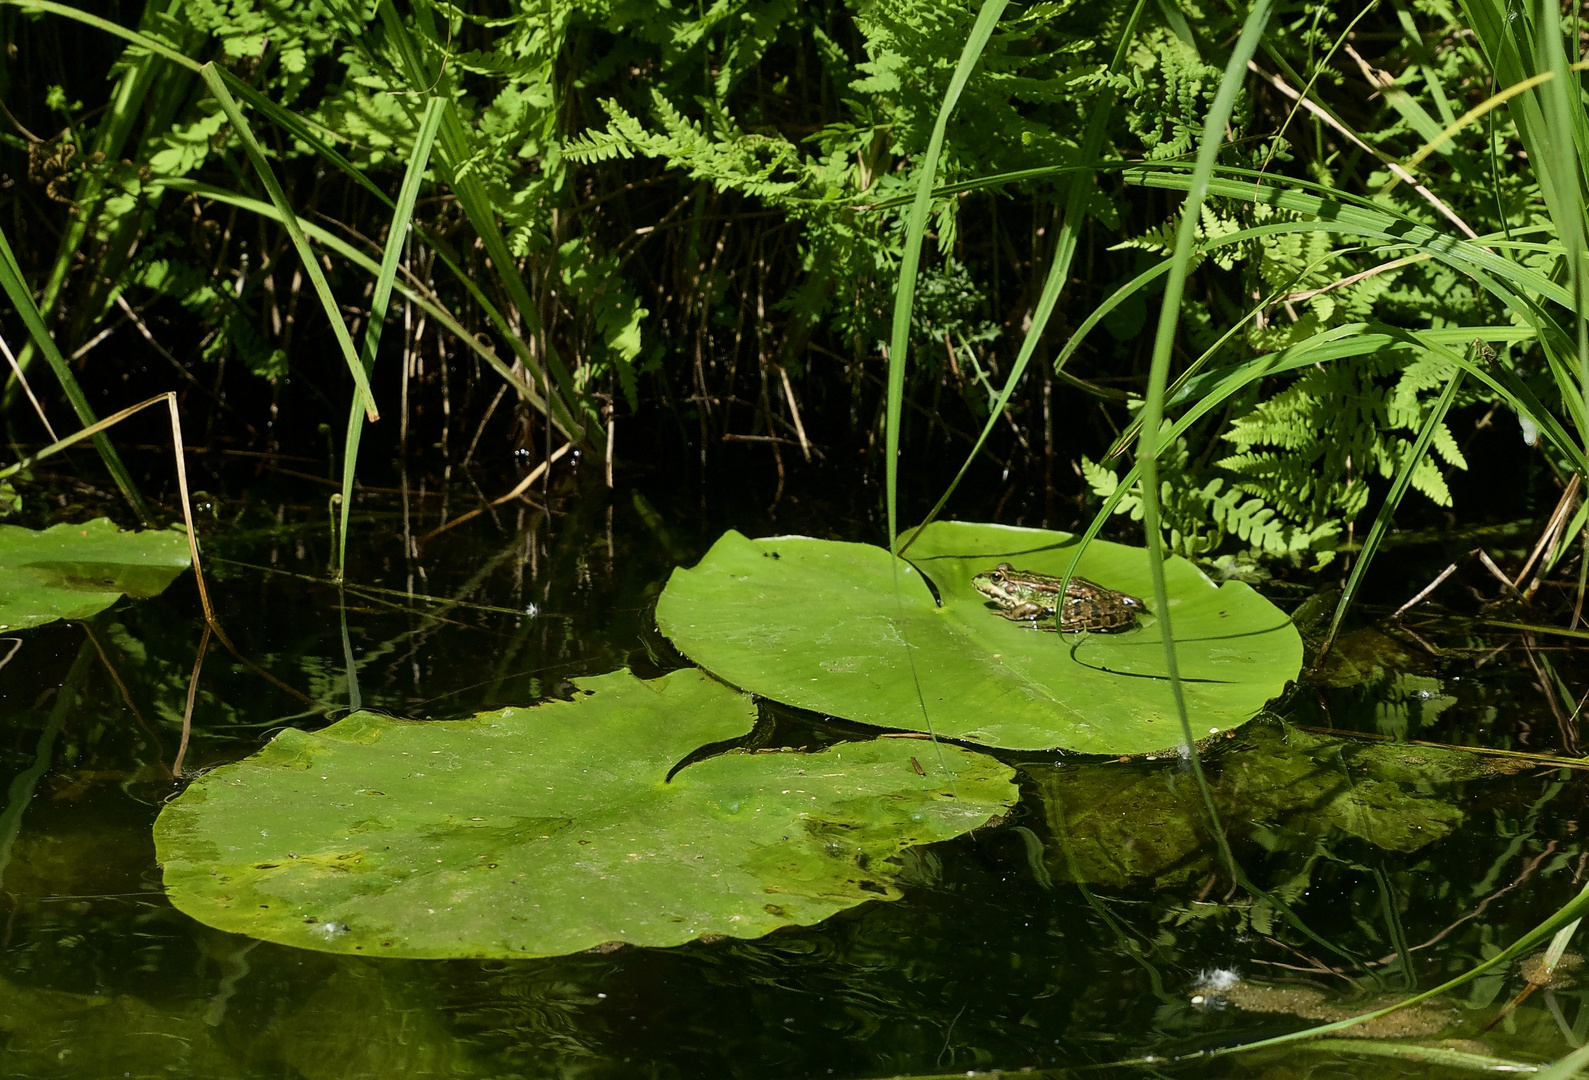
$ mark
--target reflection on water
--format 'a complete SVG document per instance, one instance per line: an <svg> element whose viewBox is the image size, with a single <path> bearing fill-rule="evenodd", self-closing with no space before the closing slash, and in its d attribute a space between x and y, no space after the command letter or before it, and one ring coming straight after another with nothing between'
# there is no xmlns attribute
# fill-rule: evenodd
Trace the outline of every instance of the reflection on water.
<svg viewBox="0 0 1589 1080"><path fill-rule="evenodd" d="M1481 756L1405 746L1414 739L1537 754L1576 753L1578 676L1574 650L1456 623L1353 631L1279 712L1300 728L1260 722L1208 752L1213 797L1250 887L1233 889L1205 832L1201 799L1183 762L1003 755L1023 771L1023 802L1009 823L908 857L904 897L765 938L518 962L369 962L289 949L217 933L177 913L164 901L149 828L180 782L172 774L198 635L193 587L184 581L158 600L120 604L91 624L38 628L0 675L0 779L11 786L0 823L0 1072L25 1077L852 1077L1057 1067L1196 1051L1299 1029L1453 977L1517 937L1579 891L1589 859L1580 832L1589 775L1527 757ZM753 532L822 531L807 524L658 511L668 500L566 498L552 508L502 507L417 549L411 541L444 520L435 495L370 495L361 507L346 591L324 584L329 550L318 492L217 504L229 526L207 539L221 618L241 651L297 693L270 685L220 648L205 657L184 770L204 769L251 753L283 725L320 727L348 705L342 621L364 706L415 718L452 718L563 692L569 678L630 666L647 676L681 663L650 623L650 606L674 561L694 559L725 524ZM1532 993L1483 1031L1528 981L1516 971L1493 974L1371 1036L1380 1041L1438 1036L1448 1052L1550 1060L1589 1037L1589 1007L1570 975ZM1377 1056L1336 1044L1200 1063L1199 1075L1292 1076L1327 1062L1338 1075L1448 1075L1454 1059ZM845 725L768 707L766 743L810 746L845 736ZM1400 743L1334 737L1328 728L1396 738Z"/></svg>

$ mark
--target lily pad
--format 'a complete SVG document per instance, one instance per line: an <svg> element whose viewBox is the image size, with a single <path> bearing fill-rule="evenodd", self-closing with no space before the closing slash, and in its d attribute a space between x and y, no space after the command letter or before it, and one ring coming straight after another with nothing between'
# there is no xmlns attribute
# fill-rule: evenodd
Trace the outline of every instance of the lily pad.
<svg viewBox="0 0 1589 1080"><path fill-rule="evenodd" d="M187 536L177 531L122 532L110 520L101 518L80 524L60 524L41 531L0 524L0 631L13 631L63 619L85 619L110 606L124 594L138 599L157 595L191 565Z"/></svg>
<svg viewBox="0 0 1589 1080"><path fill-rule="evenodd" d="M1167 749L1182 742L1155 617L1121 633L1058 634L1004 619L974 590L971 577L1006 561L1023 570L1062 575L1078 541L1067 533L951 522L929 525L901 562L897 604L888 552L873 546L789 536L755 541L727 532L694 569L675 570L656 608L659 627L689 658L738 687L788 704L878 726L925 730L922 702L939 736L1013 749L1062 748L1092 754L1135 754ZM1165 565L1179 664L1194 731L1200 737L1227 731L1251 719L1300 669L1303 643L1286 616L1243 582L1215 585L1188 562L1174 557ZM1085 552L1078 571L1101 585L1143 597L1152 596L1144 550L1095 540ZM908 637L915 668L905 658Z"/></svg>
<svg viewBox="0 0 1589 1080"><path fill-rule="evenodd" d="M726 753L669 772L700 747L743 736L754 723L751 701L692 668L649 682L623 672L580 681L576 700L488 713L464 721L414 722L359 712L315 734L286 729L257 755L204 775L162 811L154 830L168 894L178 908L213 927L285 944L345 954L414 957L524 957L558 955L616 943L670 947L707 934L753 938L785 926L811 924L865 901L897 898L898 854L910 845L952 838L1003 814L1018 797L1010 769L990 757L947 746L939 756L915 741L891 739L842 744L821 752Z"/></svg>

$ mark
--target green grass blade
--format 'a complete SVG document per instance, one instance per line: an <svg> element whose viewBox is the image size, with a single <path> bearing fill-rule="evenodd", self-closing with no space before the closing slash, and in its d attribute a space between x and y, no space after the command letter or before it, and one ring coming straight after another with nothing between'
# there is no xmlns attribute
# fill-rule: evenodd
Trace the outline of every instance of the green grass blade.
<svg viewBox="0 0 1589 1080"><path fill-rule="evenodd" d="M1172 348L1179 321L1180 307L1192 261L1196 230L1226 126L1240 92L1247 64L1259 44L1272 7L1270 0L1260 0L1252 8L1226 66L1215 100L1206 115L1195 166L1181 212L1157 329L1138 446L1138 458L1142 468L1142 489L1149 567L1153 582L1167 671L1188 749L1195 743L1187 713L1178 668L1163 566L1163 540L1159 525L1157 457Z"/></svg>
<svg viewBox="0 0 1589 1080"><path fill-rule="evenodd" d="M1537 1074L1537 1080L1571 1080L1582 1075L1585 1068L1589 1066L1589 1046L1581 1046Z"/></svg>
<svg viewBox="0 0 1589 1080"><path fill-rule="evenodd" d="M1569 76L1568 59L1564 51L1559 9L1553 4L1541 2L1535 40L1537 67L1551 72L1555 78L1535 88L1534 94L1539 98L1549 147L1556 151L1530 163L1540 177L1542 193L1555 192L1555 202L1547 198L1547 207L1564 252L1575 326L1580 431L1589 449L1589 425L1582 415L1589 412L1589 283L1585 262L1589 250L1582 179L1589 164L1589 150L1584 137L1584 113L1579 82ZM1564 399L1571 400L1567 387L1563 386Z"/></svg>
<svg viewBox="0 0 1589 1080"><path fill-rule="evenodd" d="M1408 248L1427 252L1464 274L1486 273L1503 277L1520 290L1534 291L1564 306L1571 306L1571 292L1545 273L1485 249L1494 243L1481 237L1480 242L1452 236L1449 231L1414 222L1382 210L1364 208L1345 198L1338 200L1307 193L1299 184L1282 186L1249 170L1224 169L1221 176L1208 182L1208 194L1245 203L1259 203L1313 217L1312 227L1322 231L1378 242L1386 248ZM1125 183L1169 190L1189 190L1192 178L1182 172L1134 167L1121 172Z"/></svg>
<svg viewBox="0 0 1589 1080"><path fill-rule="evenodd" d="M81 424L88 428L99 421L68 364L50 335L45 321L30 292L4 232L0 229L0 286L22 318L33 340L46 358ZM108 438L102 431L92 436L95 447L118 487L144 525L152 525L154 520L149 508Z"/></svg>
<svg viewBox="0 0 1589 1080"><path fill-rule="evenodd" d="M1589 884L1575 897L1533 929L1520 937L1507 947L1461 974L1439 985L1383 1008L1345 1019L1236 1046L1223 1047L1207 1052L1205 1057L1217 1057L1300 1041L1336 1031L1346 1030L1364 1022L1387 1016L1407 1007L1448 994L1488 971L1506 966L1551 936L1563 926L1589 913Z"/></svg>
<svg viewBox="0 0 1589 1080"><path fill-rule="evenodd" d="M1459 366L1429 413L1415 441L1409 449L1394 478L1390 489L1368 533L1342 592L1325 641L1326 650L1333 642L1346 613L1355 598L1367 569L1410 483L1414 470L1427 454L1430 443L1450 408L1463 379L1464 371ZM1471 360L1476 349L1468 354Z"/></svg>
<svg viewBox="0 0 1589 1080"><path fill-rule="evenodd" d="M221 74L229 89L270 120L306 144L322 159L335 167L386 206L391 207L393 203L389 196L361 170L331 145L322 129L318 130L301 116L283 108L264 94L224 69Z"/></svg>
<svg viewBox="0 0 1589 1080"><path fill-rule="evenodd" d="M1351 357L1380 353L1400 347L1419 352L1426 350L1452 362L1479 381L1518 414L1529 417L1556 448L1581 469L1589 467L1583 451L1517 376L1503 365L1486 366L1449 347L1453 336L1472 338L1475 328L1411 331L1376 323L1355 323L1335 327L1278 351L1199 376L1185 391L1191 406L1165 432L1161 444L1172 444L1195 424L1252 384L1271 376ZM1079 550L1096 538L1123 498L1133 490L1141 475L1140 460L1120 478L1113 493L1107 496L1082 534ZM1510 327L1480 327L1476 331L1490 340L1503 341L1520 330Z"/></svg>
<svg viewBox="0 0 1589 1080"><path fill-rule="evenodd" d="M373 371L404 241L408 234L415 205L445 105L442 99L432 96L427 102L411 152L388 234L372 297L370 318L364 339L360 364L367 378ZM351 406L346 428L337 559L337 577L340 582L344 574L346 543L352 504L352 489L364 418L356 400ZM350 682L354 675L349 667Z"/></svg>
<svg viewBox="0 0 1589 1080"><path fill-rule="evenodd" d="M1015 183L1082 172L1095 172L1107 170L1119 170L1140 165L1140 161L1123 159L1100 159L1086 165L1075 164L1037 167L998 173L936 186L932 189L932 197L936 199L946 198L951 195L986 190ZM901 195L887 198L855 203L852 208L862 212L886 210L908 205L914 201L914 195Z"/></svg>
<svg viewBox="0 0 1589 1080"><path fill-rule="evenodd" d="M202 64L169 45L105 18L66 5L43 0L2 0L5 5L29 11L58 15L96 28L198 73Z"/></svg>
<svg viewBox="0 0 1589 1080"><path fill-rule="evenodd" d="M219 75L230 90L301 141L388 207L395 206L389 196L333 147L326 136L335 136L280 106L224 69ZM451 331L515 388L518 393L567 437L577 441L584 430L562 401L573 394L572 380L554 349L548 348L556 390L549 403L540 391L521 382L501 360L441 309L435 309ZM528 294L496 225L487 194L476 181L459 185L454 168L449 179L500 273L505 266L504 284L515 304L528 304ZM417 236L432 248L475 300L541 388L549 386L543 364L480 287L436 238L420 229ZM197 73L203 65L164 43L72 7L43 0L0 0L28 10L59 15L108 32ZM468 161L467 133L454 119L454 160ZM538 324L534 307L523 309L529 335L536 336ZM179 179L162 184L174 190L198 190L205 186ZM212 196L239 206L239 196L210 189ZM590 429L595 440L604 441L605 436L598 423ZM286 225L290 215L269 215ZM300 221L300 230L315 235ZM323 233L316 239L329 243Z"/></svg>
<svg viewBox="0 0 1589 1080"><path fill-rule="evenodd" d="M1167 278L1156 335L1138 449L1147 552L1168 679L1184 741L1224 865L1237 882L1243 877L1223 835L1197 752L1179 670L1164 569L1163 534L1160 526L1159 485L1157 458L1172 346L1179 322L1181 302L1191 266L1196 229L1225 130L1240 91L1248 63L1259 44L1272 7L1271 0L1257 0L1249 14L1231 54L1201 133L1197 160L1178 223L1170 273ZM1073 558L1066 580L1075 570Z"/></svg>
<svg viewBox="0 0 1589 1080"><path fill-rule="evenodd" d="M907 224L903 256L897 278L888 363L885 430L885 492L889 549L896 554L899 547L897 492L897 468L904 381L907 368L910 321L922 247L935 179L949 118L1008 1L984 0L950 81L921 164L921 171ZM934 744L940 769L947 771L918 678L900 604L899 558L889 559L898 627L926 729Z"/></svg>
<svg viewBox="0 0 1589 1080"><path fill-rule="evenodd" d="M1541 578L1554 570L1573 545L1579 541L1580 536L1589 520L1589 501L1580 504L1556 543L1549 557L1538 572ZM1581 567L1581 570L1589 567Z"/></svg>
<svg viewBox="0 0 1589 1080"><path fill-rule="evenodd" d="M150 53L133 59L124 66L87 150L105 160L119 160L153 86L160 85L160 105L149 119L147 130L163 130L178 102L186 98L186 82L192 75L182 68L173 69L158 54ZM86 237L104 228L98 213L105 186L105 176L97 170L86 170L77 183L73 199L77 205L61 234L54 261L36 301L47 323L53 320L57 303L72 268L83 264L81 253ZM105 239L91 250L87 267L87 298L79 297L67 334L70 341L82 340L84 324L103 317L104 305L96 302L97 295L120 275L105 264L137 243L137 225L125 218L111 226ZM17 369L26 374L37 348L30 338L17 357ZM145 8L142 18L145 24L161 13L173 0L156 0ZM8 408L20 387L18 376L10 376L0 408Z"/></svg>
<svg viewBox="0 0 1589 1080"><path fill-rule="evenodd" d="M1589 411L1586 407L1581 379L1585 334L1582 326L1570 334L1538 299L1543 298L1571 312L1579 308L1572 285L1564 286L1539 270L1490 250L1481 242L1457 238L1426 226L1398 224L1399 219L1345 202L1338 203L1269 183L1222 179L1210 182L1209 193L1244 201L1255 201L1315 216L1319 229L1381 243L1383 251L1401 248L1423 252L1472 279L1521 320L1533 326L1566 409L1584 444L1589 444ZM1122 178L1151 187L1186 189L1191 182L1187 176L1161 171L1127 170ZM1225 170L1233 177L1241 170Z"/></svg>
<svg viewBox="0 0 1589 1080"><path fill-rule="evenodd" d="M1296 270L1286 282L1277 286L1251 306L1243 316L1231 322L1224 332L1181 372L1166 391L1166 405L1172 404L1184 398L1186 386L1197 377L1229 342L1264 311L1276 304L1289 293L1310 273L1325 262L1343 253L1338 250L1326 254ZM1127 425L1104 456L1104 460L1115 457L1139 438L1141 422L1140 416Z"/></svg>
<svg viewBox="0 0 1589 1080"><path fill-rule="evenodd" d="M439 160L449 184L481 242L510 301L521 316L524 335L542 343L545 362L526 351L520 353L546 400L548 417L576 441L600 451L605 447L605 431L592 402L579 393L567 368L553 344L542 335L539 313L501 231L491 199L483 183L468 165L475 156L474 133L464 125L453 102L449 99L441 123ZM378 9L384 31L397 52L410 90L445 97L450 73L431 71L408 25L390 0L381 0ZM426 5L415 5L413 22L424 32L432 29L432 13Z"/></svg>
<svg viewBox="0 0 1589 1080"><path fill-rule="evenodd" d="M921 166L921 174L907 220L903 256L898 274L889 350L885 429L885 485L889 543L892 550L898 546L897 487L898 451L905 375L907 370L910 324L923 240L932 199L932 190L949 118L1006 5L1006 0L984 0L939 110Z"/></svg>
<svg viewBox="0 0 1589 1080"><path fill-rule="evenodd" d="M1079 324L1053 361L1056 372L1062 370L1089 335L1109 314L1136 294L1169 272L1171 264L1166 258L1143 271L1114 291ZM1315 221L1287 221L1246 228L1206 238L1197 244L1195 252L1202 255L1222 247L1271 236L1328 231ZM1432 257L1420 253L1419 257Z"/></svg>
<svg viewBox="0 0 1589 1080"><path fill-rule="evenodd" d="M367 418L372 422L380 419L372 392L338 305L316 257L265 154L215 66L208 63L201 67L200 74L231 123L270 198L281 211L280 219L299 255L305 274L309 277L324 310L355 384Z"/></svg>
<svg viewBox="0 0 1589 1080"><path fill-rule="evenodd" d="M914 532L897 548L902 555L926 526L935 520L961 483L999 421L1042 338L1069 273L1092 190L1093 172L1089 165L1097 159L1107 132L1109 118L1115 103L1115 94L1106 91L1094 107L1078 155L1080 167L1071 181L1048 277L1014 364L974 444L953 479ZM1139 0L1128 19L1110 67L1111 74L1122 67L1146 1ZM893 399L893 363L895 349L890 352L890 403ZM887 458L890 466L895 465L896 457L892 447ZM893 482L889 486L891 508L893 507ZM899 312L896 306L896 335L899 327ZM900 381L902 391L904 365L902 361ZM895 535L890 517L891 539ZM905 315L908 330L908 306Z"/></svg>

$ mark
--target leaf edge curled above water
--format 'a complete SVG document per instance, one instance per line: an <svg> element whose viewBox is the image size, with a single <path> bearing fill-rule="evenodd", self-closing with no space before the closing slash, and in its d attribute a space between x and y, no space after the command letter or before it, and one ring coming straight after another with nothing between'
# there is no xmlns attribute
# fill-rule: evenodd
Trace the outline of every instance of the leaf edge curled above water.
<svg viewBox="0 0 1589 1080"><path fill-rule="evenodd" d="M138 599L157 595L191 565L187 535L177 530L120 531L108 518L98 518L82 523L61 523L39 531L0 523L0 632L12 632L62 620L86 619L111 606L124 594Z"/></svg>

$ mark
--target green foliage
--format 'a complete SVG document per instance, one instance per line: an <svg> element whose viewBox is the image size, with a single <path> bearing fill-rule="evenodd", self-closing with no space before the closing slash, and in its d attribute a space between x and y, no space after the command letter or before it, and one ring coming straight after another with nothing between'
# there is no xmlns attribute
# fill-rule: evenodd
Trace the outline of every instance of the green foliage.
<svg viewBox="0 0 1589 1080"><path fill-rule="evenodd" d="M957 0L660 6L623 0L512 1L492 7L350 1L276 6L257 0L150 2L137 25L150 43L129 45L110 69L119 104L98 113L88 81L54 74L7 96L50 141L6 145L26 151L29 182L12 194L20 221L52 215L60 246L33 251L27 269L69 354L118 317L118 299L194 330L182 359L287 384L298 348L324 328L296 299L299 264L279 226L192 193L195 180L248 199L262 196L229 123L190 72L151 51L156 43L196 62L213 60L307 125L273 128L256 104L250 118L299 213L379 251L390 213L326 155L332 145L379 190L395 191L428 96L446 99L457 123L432 160L404 268L500 370L564 354L575 414L644 413L649 402L698 402L706 438L742 423L725 404L759 398L754 431L779 427L776 369L793 378L814 443L833 443L873 423L908 194L977 5ZM1421 191L1388 170L1482 98L1498 72L1529 72L1534 60L1511 54L1439 4L1367 16L1366 60L1394 78L1365 98L1338 42L1347 12L1307 3L1270 27L1260 65L1340 118L1373 152L1255 78L1237 99L1222 163L1251 167L1279 191L1314 184L1339 196L1314 214L1227 194L1204 203L1181 321L1179 365L1228 368L1367 320L1413 329L1512 324L1543 329L1504 355L1503 369L1565 423L1577 359L1551 337L1564 270L1550 205L1524 150L1545 129L1531 97L1464 129L1418 169ZM1062 0L1006 8L947 127L938 177L946 185L1034 169L989 191L937 192L912 320L908 391L947 431L981 424L1020 343L1051 248L1086 118L1101 95L1113 95L1102 156L1183 168L1216 91L1236 17L1198 4L1151 5L1110 73L1129 7ZM1384 490L1450 373L1450 356L1398 347L1263 378L1199 422L1161 465L1165 532L1176 552L1211 561L1239 554L1323 564ZM1170 252L1175 200L1118 183L1106 169L1086 202L1083 249L1046 342L1050 357L1089 306ZM1109 338L1065 346L1075 375L1138 393L1158 278L1102 318ZM1489 282L1455 262L1350 231L1337 209L1371 206L1398 224L1524 240L1490 247ZM1426 505L1449 507L1467 406L1517 405L1471 378L1411 479ZM1105 497L1119 482L1089 439L1108 424L1056 424L1055 415L1120 421L1114 396L1043 398L1043 422L1072 438L1047 454L1086 455L1085 486ZM454 186L477 182L528 290L520 294L491 262ZM1037 395L1021 390L1008 406L1020 439L997 453L1020 488L1033 491ZM367 311L365 272L332 258L326 271L343 311ZM1545 448L1559 470L1575 465L1560 445ZM1140 519L1135 491L1117 509Z"/></svg>
<svg viewBox="0 0 1589 1080"><path fill-rule="evenodd" d="M1141 144L1148 160L1164 160L1183 156L1195 150L1195 141L1218 86L1222 70L1219 65L1203 63L1192 45L1179 39L1168 27L1157 27L1141 33L1133 53L1128 87L1127 132ZM1238 127L1250 117L1250 112L1238 113L1233 122Z"/></svg>
<svg viewBox="0 0 1589 1080"><path fill-rule="evenodd" d="M596 163L639 157L657 160L718 192L732 192L775 210L800 229L799 264L804 277L784 302L799 329L828 318L838 335L868 349L886 335L886 286L898 263L903 211L863 212L860 207L913 190L915 157L924 148L946 85L975 13L973 7L936 0L900 0L857 7L854 17L865 58L857 62L810 17L780 10L782 39L809 32L821 59L823 80L844 97L846 113L797 138L736 116L726 67L708 93L682 94L667 86L650 88L644 115L614 98L602 99L606 127L589 129L566 144L564 156L574 163ZM1092 24L1085 7L1068 3L1039 5L1003 23L982 56L954 118L939 175L947 180L1045 165L1074 153L1095 64L1087 55L1110 23ZM941 198L934 207L938 249L948 261L941 283L970 300L958 306L962 318L977 304L978 291L955 261L960 202ZM984 314L969 333L941 325L919 335L943 354L942 335L949 328L960 345L990 341L994 330ZM757 38L728 50L737 63L767 42ZM1034 190L1052 194L1054 186L1038 181ZM934 322L932 313L917 312L922 325Z"/></svg>
<svg viewBox="0 0 1589 1080"><path fill-rule="evenodd" d="M1280 392L1235 418L1223 436L1239 450L1216 463L1236 475L1237 486L1268 499L1283 516L1300 523L1351 522L1368 505L1370 479L1391 477L1412 443L1397 432L1415 433L1422 425L1429 402L1419 395L1444 384L1452 375L1452 366L1431 357L1402 367L1382 354L1305 373ZM1414 470L1411 485L1439 506L1450 506L1450 492L1434 461L1426 458ZM1447 426L1439 425L1432 445L1449 466L1465 470L1466 464Z"/></svg>
<svg viewBox="0 0 1589 1080"><path fill-rule="evenodd" d="M1231 539L1241 542L1255 555L1296 558L1312 554L1315 567L1321 567L1331 559L1340 529L1330 520L1309 529L1281 515L1261 496L1221 475L1202 481L1190 471L1188 446L1185 438L1177 440L1174 451L1163 454L1160 460L1160 506L1169 550L1184 557L1209 559ZM1115 493L1120 482L1117 473L1084 457L1080 466L1093 495L1104 499ZM1139 486L1121 497L1115 511L1139 522L1144 518Z"/></svg>
<svg viewBox="0 0 1589 1080"><path fill-rule="evenodd" d="M1454 367L1443 357L1399 348L1316 366L1235 400L1218 437L1236 451L1217 458L1211 450L1195 462L1185 439L1161 461L1163 522L1172 549L1189 557L1210 557L1232 539L1261 555L1309 560L1316 569L1330 562L1339 540L1369 505L1374 483L1393 477ZM1249 227L1303 220L1302 216L1261 205L1203 208L1196 238L1209 265L1240 278L1245 295L1270 298L1256 319L1248 311L1240 342L1251 356L1279 352L1330 329L1375 318L1398 318L1436 291L1477 303L1470 285L1458 285L1451 272L1417 266L1357 277L1351 255L1325 230L1284 233L1222 244L1223 239ZM1464 469L1468 466L1446 421L1436 425L1432 445L1440 461L1425 456L1415 467L1410 485L1437 506L1450 507L1452 499L1442 467ZM1215 333L1222 321L1205 301L1187 300L1188 337L1197 347L1217 353L1226 343ZM1118 473L1086 459L1082 473L1093 495L1107 499L1118 486ZM1163 254L1174 238L1168 225L1154 228L1117 246ZM1115 511L1142 520L1140 497L1135 490L1122 498ZM1462 404L1496 400L1471 391L1458 400ZM1431 301L1419 322L1438 311Z"/></svg>
<svg viewBox="0 0 1589 1080"><path fill-rule="evenodd" d="M587 321L582 333L594 343L581 351L595 358L585 377L598 385L613 373L631 410L639 409L636 361L640 358L643 346L642 325L648 313L621 277L619 260L610 255L597 257L583 238L564 242L559 251L559 275L571 298L573 310Z"/></svg>
<svg viewBox="0 0 1589 1080"><path fill-rule="evenodd" d="M1369 505L1372 483L1390 479L1405 458L1440 389L1452 375L1452 365L1429 355L1411 362L1383 353L1338 361L1303 373L1273 394L1238 409L1220 437L1237 449L1203 467L1193 462L1185 439L1161 459L1163 520L1170 549L1187 557L1209 557L1232 538L1261 555L1309 560L1318 569L1332 560L1339 539ZM1436 460L1425 456L1414 469L1410 485L1439 507L1451 506L1450 490ZM1431 446L1446 466L1464 470L1468 465L1445 421L1437 425ZM1084 458L1082 472L1094 496L1108 498L1120 483L1116 472ZM1143 518L1139 490L1124 495L1115 510L1137 522Z"/></svg>

